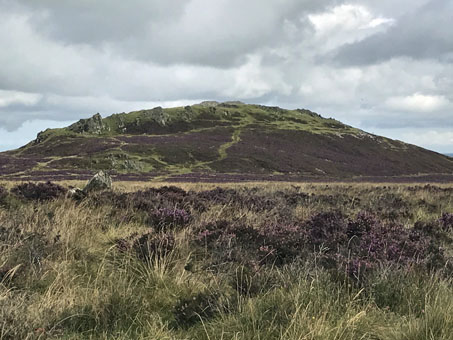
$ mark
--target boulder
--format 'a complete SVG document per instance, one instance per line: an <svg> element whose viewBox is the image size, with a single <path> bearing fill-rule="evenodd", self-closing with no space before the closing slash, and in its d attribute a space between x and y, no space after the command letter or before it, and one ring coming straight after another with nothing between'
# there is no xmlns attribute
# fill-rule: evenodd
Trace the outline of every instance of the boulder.
<svg viewBox="0 0 453 340"><path fill-rule="evenodd" d="M111 175L109 175L103 171L99 171L87 184L83 190L84 193L88 193L93 191L97 191L111 189L112 187L112 180L110 176Z"/></svg>

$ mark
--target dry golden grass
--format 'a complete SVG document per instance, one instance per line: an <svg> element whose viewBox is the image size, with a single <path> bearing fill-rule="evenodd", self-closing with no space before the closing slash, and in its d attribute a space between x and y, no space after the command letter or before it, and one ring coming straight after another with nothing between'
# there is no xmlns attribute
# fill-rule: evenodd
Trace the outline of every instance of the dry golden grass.
<svg viewBox="0 0 453 340"><path fill-rule="evenodd" d="M328 271L316 264L301 260L282 266L263 266L260 275L251 276L251 284L257 284L260 288L257 294L243 294L233 288L232 282L242 280L242 266L227 271L219 264L212 265L209 252L192 247L192 233L208 223L221 220L232 221L237 220L246 225L257 226L279 220L278 207L263 212L232 204L215 204L200 212L191 207L194 218L184 228L172 230L177 246L164 257L142 262L134 253L117 251L116 240L126 238L135 233L146 233L153 227L143 221L139 212L123 210L110 204L99 204L95 198L79 202L66 198L45 202L23 202L11 197L10 206L0 206L0 268L9 270L0 280L0 339L204 339L209 340L244 339L316 339L453 340L453 282L440 272L421 273L383 268L375 276L371 286L361 287L344 280L333 280ZM259 195L270 198L278 191L304 192L310 194L361 199L361 205L333 203L330 207L323 201L308 201L290 208L293 221L306 220L316 212L337 209L351 217L364 207L374 207L387 199L386 193L409 203L411 216L398 215L398 221L410 226L416 221L436 220L442 212L453 212L451 193L426 189L410 190L410 184L269 183L212 184L185 183L176 185L186 190L202 191L218 187L233 188L240 192L256 187ZM218 309L212 317L200 316L194 323L182 326L175 321L181 303L185 301L198 313L198 306L189 304L199 296L215 296ZM114 189L119 192L129 192L173 184L164 183L116 182ZM83 186L85 182L62 182L66 186ZM396 303L388 308L382 301ZM439 188L452 188L452 185L440 185ZM6 182L9 189L17 184ZM394 208L384 204L383 209ZM124 218L130 212L133 218Z"/></svg>

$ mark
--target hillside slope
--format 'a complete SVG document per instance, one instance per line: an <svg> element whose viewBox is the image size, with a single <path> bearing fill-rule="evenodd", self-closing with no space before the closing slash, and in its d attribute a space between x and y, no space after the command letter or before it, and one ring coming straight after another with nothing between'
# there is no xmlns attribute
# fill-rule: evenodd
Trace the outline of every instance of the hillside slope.
<svg viewBox="0 0 453 340"><path fill-rule="evenodd" d="M366 176L415 176L425 174L453 174L453 159L409 144L370 134L343 124L333 119L326 119L308 110L285 110L280 108L245 104L238 102L204 102L198 105L166 109L158 108L127 113L115 114L103 119L99 114L61 129L49 129L38 134L36 139L20 149L0 153L0 173L4 179L58 179L83 178L100 169L107 170L124 179L150 179L199 180L216 178L251 179L287 178L348 179Z"/></svg>

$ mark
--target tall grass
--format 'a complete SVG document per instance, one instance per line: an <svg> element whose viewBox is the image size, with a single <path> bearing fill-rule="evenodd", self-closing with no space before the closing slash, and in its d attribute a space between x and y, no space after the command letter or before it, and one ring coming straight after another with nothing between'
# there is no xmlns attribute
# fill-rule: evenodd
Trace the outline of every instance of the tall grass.
<svg viewBox="0 0 453 340"><path fill-rule="evenodd" d="M365 281L358 282L339 269L335 271L323 264L323 249L308 255L304 252L289 261L257 263L244 255L256 256L244 243L239 247L201 245L192 241L206 225L222 221L260 228L263 224L284 222L301 223L317 212L339 210L351 217L367 206L385 222L396 221L410 229L415 221L434 222L445 212L452 212L451 193L421 187L412 191L405 187L358 186L353 188L337 185L306 186L302 188L282 187L261 187L257 194L266 198L276 198L278 191L310 194L307 200L288 207L267 205L263 209L234 201L218 204L207 203L202 209L198 207L200 200L171 201L179 209L187 209L192 219L183 225L171 223L163 229L144 218L144 212L133 208L133 200L126 207L94 196L80 202L63 197L48 201L24 201L11 194L0 208L0 339L284 339L434 339L453 339L453 282L447 266L429 270L416 265L400 267L381 262ZM166 253L154 250L144 256L137 253L136 245L141 236L149 233L150 238L169 234L176 242ZM451 229L440 234L446 254L452 254ZM159 201L165 194L153 193L156 206L167 202ZM237 187L239 194L246 189Z"/></svg>

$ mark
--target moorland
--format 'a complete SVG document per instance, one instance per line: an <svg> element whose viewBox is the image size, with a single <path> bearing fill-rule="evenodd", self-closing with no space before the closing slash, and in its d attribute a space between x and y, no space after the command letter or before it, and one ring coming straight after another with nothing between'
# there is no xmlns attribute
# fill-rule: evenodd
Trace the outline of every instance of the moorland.
<svg viewBox="0 0 453 340"><path fill-rule="evenodd" d="M453 243L453 186L437 184L348 184L318 183L184 184L116 183L114 189L90 193L85 197L67 196L68 183L28 183L7 181L0 186L0 339L322 339L443 340L452 339L453 329Z"/></svg>

